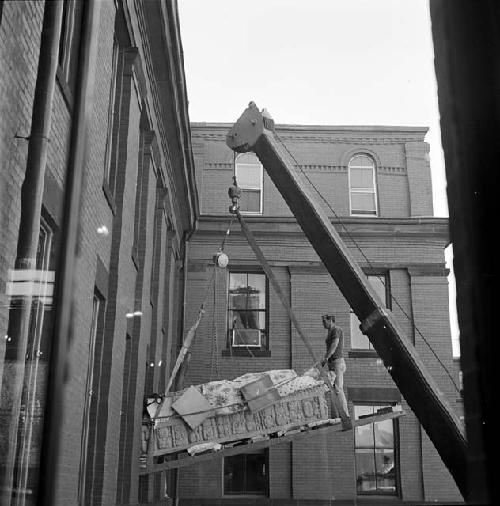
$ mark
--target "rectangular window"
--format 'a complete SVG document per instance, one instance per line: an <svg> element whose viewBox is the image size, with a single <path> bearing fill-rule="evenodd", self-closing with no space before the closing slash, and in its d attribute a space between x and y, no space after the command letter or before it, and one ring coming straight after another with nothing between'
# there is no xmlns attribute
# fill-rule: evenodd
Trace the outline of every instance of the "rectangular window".
<svg viewBox="0 0 500 506"><path fill-rule="evenodd" d="M268 485L269 481L268 472L268 464L267 451L263 450L259 452L246 453L224 458L223 468L224 482L224 495L268 495Z"/></svg>
<svg viewBox="0 0 500 506"><path fill-rule="evenodd" d="M375 165L373 160L369 155L360 154L353 157L350 161L348 166L349 172L349 191L351 215L360 216L377 216L376 180Z"/></svg>
<svg viewBox="0 0 500 506"><path fill-rule="evenodd" d="M17 429L14 434L6 427L1 427L5 432L4 436L14 440L17 436L12 488L18 499L32 496L36 493L39 477L39 461L43 434L48 366L50 353L52 322L52 299L54 283L54 271L49 269L54 260L53 242L54 234L53 229L44 218L42 209L34 269L20 269L11 271L11 279L8 283L7 290L12 307L25 303L31 308L26 336L26 347L22 356L18 355L18 361L7 362L0 381L7 385L6 391L12 391L10 383L13 377L22 382L22 386ZM21 378L12 375L12 363L16 364L18 369L25 369ZM10 358L9 349L7 349L6 358Z"/></svg>
<svg viewBox="0 0 500 506"><path fill-rule="evenodd" d="M351 349L362 350L373 350L373 347L367 336L362 333L359 327L360 326L360 322L356 315L351 308L350 315ZM368 275L367 278L370 284L377 294L385 307L390 308L390 287L388 274L378 274L376 275Z"/></svg>
<svg viewBox="0 0 500 506"><path fill-rule="evenodd" d="M63 15L61 31L61 35L59 43L59 65L58 78L63 81L63 86L67 86L70 92L73 93L76 81L76 71L78 60L78 55L81 32L83 3L81 0L66 0L63 5Z"/></svg>
<svg viewBox="0 0 500 506"><path fill-rule="evenodd" d="M82 437L79 480L79 495L81 504L87 504L92 493L93 483L92 455L96 445L92 443L91 428L93 424L92 411L96 409L98 388L98 375L95 374L96 370L96 362L99 362L100 349L102 345L102 332L104 324L105 299L95 287L92 303L92 313L90 323L87 374L85 390L85 400L83 418Z"/></svg>
<svg viewBox="0 0 500 506"><path fill-rule="evenodd" d="M236 165L235 172L238 184L242 191L239 203L241 214L262 214L262 198L263 172L262 165L251 163L237 163Z"/></svg>
<svg viewBox="0 0 500 506"><path fill-rule="evenodd" d="M355 427L355 453L356 475L356 489L358 495L398 495L398 477L399 473L397 436L398 432L397 420L390 419L370 424ZM363 416L375 414L377 409L385 406L379 405L354 405L354 414L356 420Z"/></svg>
<svg viewBox="0 0 500 506"><path fill-rule="evenodd" d="M266 274L251 272L229 272L228 308L229 347L262 350L268 349L267 328L268 304L268 288Z"/></svg>
<svg viewBox="0 0 500 506"><path fill-rule="evenodd" d="M113 161L113 154L115 150L115 146L117 141L118 129L119 102L117 100L119 83L118 80L118 63L120 51L119 44L115 38L113 48L111 66L111 79L109 93L107 128L107 132L104 165L104 182L113 197L115 192L115 169Z"/></svg>

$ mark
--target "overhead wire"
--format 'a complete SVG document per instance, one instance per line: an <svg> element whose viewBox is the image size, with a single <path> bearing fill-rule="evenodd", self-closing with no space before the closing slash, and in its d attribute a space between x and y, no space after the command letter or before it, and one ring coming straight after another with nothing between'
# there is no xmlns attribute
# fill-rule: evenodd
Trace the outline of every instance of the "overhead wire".
<svg viewBox="0 0 500 506"><path fill-rule="evenodd" d="M274 132L275 136L299 169L311 186L333 214L347 235L368 265L369 267L373 268L373 265L343 222L342 218L337 214L335 210L315 185L291 152L276 132ZM457 392L460 392L460 390L451 374L449 370L439 357L431 345L410 316L404 309L394 295L390 292L391 301L393 301L402 313L409 321L413 328L422 339L443 369L446 373ZM385 281L380 278L380 281L385 285Z"/></svg>

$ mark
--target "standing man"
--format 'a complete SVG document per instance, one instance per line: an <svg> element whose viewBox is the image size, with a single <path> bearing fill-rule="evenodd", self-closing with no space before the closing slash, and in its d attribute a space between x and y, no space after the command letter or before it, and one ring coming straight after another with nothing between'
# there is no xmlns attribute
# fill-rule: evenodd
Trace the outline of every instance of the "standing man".
<svg viewBox="0 0 500 506"><path fill-rule="evenodd" d="M324 327L328 332L325 342L326 346L326 352L321 365L323 368L327 363L329 371L333 371L335 375L334 384L334 390L340 402L340 406L343 411L341 415L341 419L349 418L349 413L346 398L343 389L343 379L346 368L346 364L343 355L343 349L344 341L343 332L341 328L335 324L335 316L330 314L322 315L322 322Z"/></svg>

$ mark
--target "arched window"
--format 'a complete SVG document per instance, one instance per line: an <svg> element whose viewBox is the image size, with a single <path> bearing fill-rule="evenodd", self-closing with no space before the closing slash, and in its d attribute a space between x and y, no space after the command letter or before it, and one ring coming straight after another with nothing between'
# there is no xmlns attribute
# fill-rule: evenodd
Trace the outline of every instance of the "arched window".
<svg viewBox="0 0 500 506"><path fill-rule="evenodd" d="M364 154L360 154L353 157L348 164L349 174L349 189L350 211L350 215L377 216L377 201L375 171L375 165L372 158Z"/></svg>
<svg viewBox="0 0 500 506"><path fill-rule="evenodd" d="M263 180L263 167L254 153L243 153L237 157L236 161L235 172L238 186L242 189L242 194L240 200L240 211L245 214L262 214Z"/></svg>

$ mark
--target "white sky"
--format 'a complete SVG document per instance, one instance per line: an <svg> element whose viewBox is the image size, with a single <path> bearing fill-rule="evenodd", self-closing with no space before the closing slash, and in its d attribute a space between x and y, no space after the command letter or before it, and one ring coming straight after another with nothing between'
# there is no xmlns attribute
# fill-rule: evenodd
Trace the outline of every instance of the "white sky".
<svg viewBox="0 0 500 506"><path fill-rule="evenodd" d="M277 123L329 125L391 125L426 126L430 128L426 138L429 143L435 216L448 216L444 163L441 145L429 7L426 0L178 0L189 104L190 121L225 122L234 123L252 99L259 108L266 108ZM456 325L453 315L452 328Z"/></svg>

